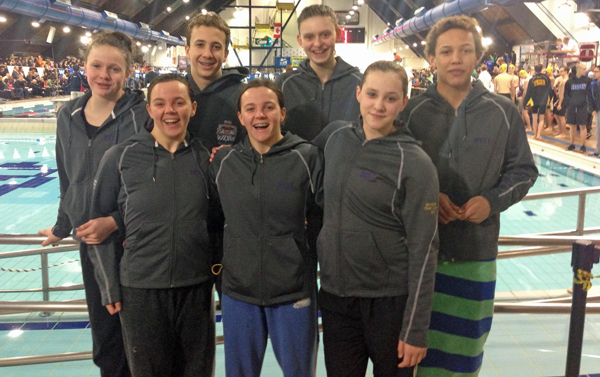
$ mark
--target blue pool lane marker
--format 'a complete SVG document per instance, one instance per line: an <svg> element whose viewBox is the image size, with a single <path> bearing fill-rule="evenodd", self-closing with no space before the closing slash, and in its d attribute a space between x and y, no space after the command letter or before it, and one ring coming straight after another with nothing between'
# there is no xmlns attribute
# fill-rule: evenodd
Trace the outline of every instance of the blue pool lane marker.
<svg viewBox="0 0 600 377"><path fill-rule="evenodd" d="M529 216L536 216L536 214L534 212L530 211L524 211L526 215L527 214Z"/></svg>
<svg viewBox="0 0 600 377"><path fill-rule="evenodd" d="M36 170L40 172L33 175L0 175L0 181L5 181L9 179L22 178L31 178L26 181L19 184L6 184L0 185L0 197L6 194L21 188L36 188L52 180L56 179L56 177L46 177L58 171L49 167L47 172L41 172L42 165L38 162L21 162L19 163L7 163L0 165L0 169L13 170Z"/></svg>

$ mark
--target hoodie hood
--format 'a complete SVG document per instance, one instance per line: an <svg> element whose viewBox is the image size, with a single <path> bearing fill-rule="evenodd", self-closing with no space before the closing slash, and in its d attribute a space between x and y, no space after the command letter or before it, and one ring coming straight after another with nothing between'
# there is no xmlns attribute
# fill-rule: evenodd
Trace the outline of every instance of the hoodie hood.
<svg viewBox="0 0 600 377"><path fill-rule="evenodd" d="M145 94L140 90L133 90L129 88L124 88L124 93L118 100L115 105L111 114L113 120L119 117L124 112L145 101ZM89 90L84 93L84 95L72 101L70 101L66 104L71 112L75 111L76 109L83 108L91 97L92 93Z"/></svg>
<svg viewBox="0 0 600 377"><path fill-rule="evenodd" d="M200 90L189 71L186 76L194 91L195 96L202 95L207 95L212 93L219 92L228 87L237 85L249 75L249 70L244 67L234 67L222 69L222 75L204 88L204 90Z"/></svg>
<svg viewBox="0 0 600 377"><path fill-rule="evenodd" d="M286 151L290 150L301 144L310 144L305 140L297 136L292 134L291 132L283 131L283 138L273 145L263 156L273 155ZM253 156L256 158L260 158L260 154L255 150L250 141L247 135L242 141L233 147L245 155Z"/></svg>
<svg viewBox="0 0 600 377"><path fill-rule="evenodd" d="M340 56L336 57L336 65L331 75L328 80L329 81L335 80L353 73L360 73L360 70L358 68L347 63L343 59L342 60ZM317 74L314 71L310 65L310 61L307 59L303 60L298 67L298 70L318 78Z"/></svg>
<svg viewBox="0 0 600 377"><path fill-rule="evenodd" d="M485 87L481 81L476 81L472 83L472 90L468 93L467 97L463 101L460 106L471 106L483 96L490 93ZM445 106L444 110L454 113L455 111L453 107L438 93L437 88L437 84L429 86L426 91L425 95L431 98L439 105Z"/></svg>
<svg viewBox="0 0 600 377"><path fill-rule="evenodd" d="M373 139L379 142L391 142L396 143L398 142L415 144L420 146L421 142L416 140L410 131L405 126L403 122L399 120L394 120L394 127L397 129L384 137ZM362 140L366 140L364 129L363 120L362 116L360 116L358 122L359 123L353 122L352 123L354 131L358 137Z"/></svg>

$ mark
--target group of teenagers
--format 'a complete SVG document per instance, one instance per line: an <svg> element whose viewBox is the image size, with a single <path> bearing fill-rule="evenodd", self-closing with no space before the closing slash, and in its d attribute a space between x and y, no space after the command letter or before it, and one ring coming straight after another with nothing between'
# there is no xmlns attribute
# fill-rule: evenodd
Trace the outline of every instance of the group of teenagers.
<svg viewBox="0 0 600 377"><path fill-rule="evenodd" d="M476 20L465 15L443 19L430 30L425 50L431 65L437 68L438 82L418 97L407 99L408 79L403 67L390 61L373 62L363 73L334 54L339 29L334 11L324 4L305 7L298 18L298 42L309 57L296 70L280 75L275 82L257 78L243 85L246 68L222 69L230 41L229 27L215 12L190 19L185 50L191 66L186 77L173 74L160 75L149 84L146 102L142 92L123 89L133 64L131 39L120 32L96 34L84 54L90 91L63 106L58 113L56 154L61 193L57 225L40 231L49 246L72 234L78 239L93 341L93 358L104 376L212 376L215 366L214 282L219 271L226 376L260 376L268 337L285 377L314 377L319 339L318 312L322 319L325 364L328 376L364 377L370 358L375 376L413 376L418 363L417 376L477 376L482 363L483 347L492 322L500 212L523 198L538 176L517 107L508 99L489 92L480 82L471 83L471 73L484 52ZM320 290L317 284L317 264L320 272Z"/></svg>

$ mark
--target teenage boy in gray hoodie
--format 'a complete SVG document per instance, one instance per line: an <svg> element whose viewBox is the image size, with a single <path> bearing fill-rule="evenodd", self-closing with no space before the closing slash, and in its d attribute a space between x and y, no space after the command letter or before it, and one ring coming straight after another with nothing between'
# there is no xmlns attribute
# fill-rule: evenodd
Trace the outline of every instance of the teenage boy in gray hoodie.
<svg viewBox="0 0 600 377"><path fill-rule="evenodd" d="M359 84L362 76L358 68L350 65L340 58L335 56L335 42L340 33L336 15L330 7L325 5L314 5L304 8L298 19L298 31L297 40L306 53L308 58L301 63L296 71L287 72L279 76L275 82L282 90L288 115L282 129L287 130L309 141L318 135L323 128L333 121L340 120L355 121L359 114L359 107L355 95L355 89Z"/></svg>
<svg viewBox="0 0 600 377"><path fill-rule="evenodd" d="M244 131L237 118L236 102L238 94L243 84L242 80L249 74L248 69L241 67L222 70L222 65L227 59L231 33L227 24L219 15L213 12L205 14L198 14L189 21L187 29L187 43L185 47L186 56L190 63L187 78L194 90L195 101L198 105L196 113L190 121L189 128L190 133L199 138L210 151L215 147L233 144L241 140Z"/></svg>
<svg viewBox="0 0 600 377"><path fill-rule="evenodd" d="M430 64L438 70L438 84L429 87L425 93L410 100L401 114L406 126L416 137L437 168L440 186L439 201L440 245L432 315L429 333L430 345L427 356L418 368L418 376L452 376L464 373L478 374L483 356L483 345L491 327L496 271L500 213L523 198L535 181L538 175L527 140L522 119L513 103L508 99L489 92L479 81L471 83L470 75L483 53L482 39L476 19L466 16L443 18L430 31L427 38L426 51Z"/></svg>

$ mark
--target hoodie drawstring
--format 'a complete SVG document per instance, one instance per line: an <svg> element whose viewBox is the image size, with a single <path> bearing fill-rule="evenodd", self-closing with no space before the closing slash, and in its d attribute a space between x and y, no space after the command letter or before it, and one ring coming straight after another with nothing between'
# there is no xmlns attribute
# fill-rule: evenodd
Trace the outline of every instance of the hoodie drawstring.
<svg viewBox="0 0 600 377"><path fill-rule="evenodd" d="M153 149L153 168L152 179L154 183L156 180L157 164L158 160L158 156L157 151L158 143L156 140Z"/></svg>
<svg viewBox="0 0 600 377"><path fill-rule="evenodd" d="M251 186L254 187L254 179L257 169L256 157L255 159L254 155L252 159L253 163L253 169L251 177Z"/></svg>
<svg viewBox="0 0 600 377"><path fill-rule="evenodd" d="M205 185L206 198L209 199L210 199L209 194L209 189L207 180L203 172L199 161L198 160L197 154L193 146L194 145L189 146L191 147L193 156L196 163L199 168L201 174Z"/></svg>

